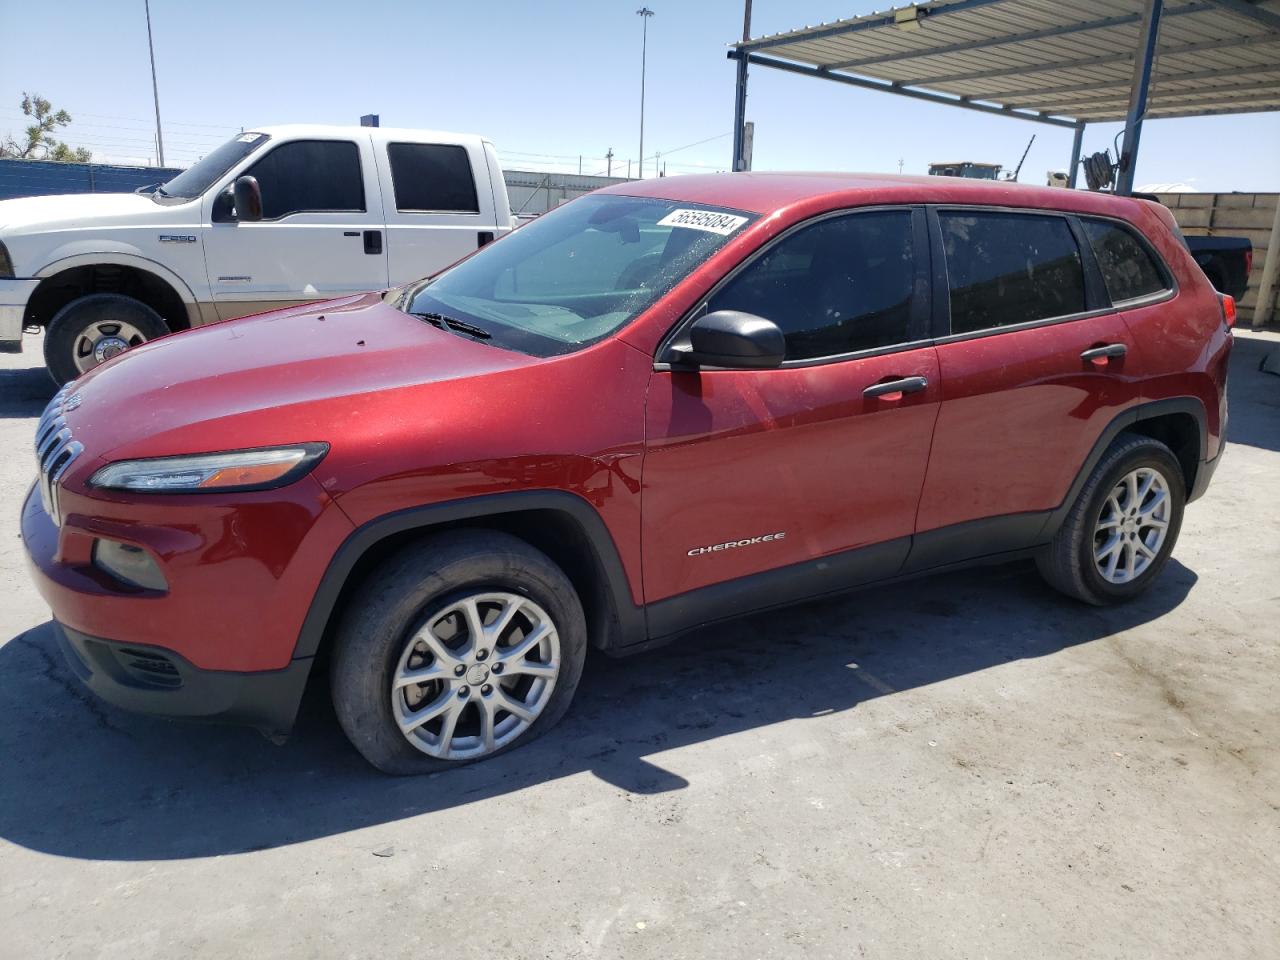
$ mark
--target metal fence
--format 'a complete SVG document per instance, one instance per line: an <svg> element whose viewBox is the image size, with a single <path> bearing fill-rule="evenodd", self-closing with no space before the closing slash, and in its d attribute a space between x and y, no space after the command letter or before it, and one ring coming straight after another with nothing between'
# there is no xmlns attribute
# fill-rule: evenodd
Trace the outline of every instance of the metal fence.
<svg viewBox="0 0 1280 960"><path fill-rule="evenodd" d="M169 180L183 171L176 168L144 167L13 159L0 159L0 200L19 197L92 192L129 192L139 187Z"/></svg>

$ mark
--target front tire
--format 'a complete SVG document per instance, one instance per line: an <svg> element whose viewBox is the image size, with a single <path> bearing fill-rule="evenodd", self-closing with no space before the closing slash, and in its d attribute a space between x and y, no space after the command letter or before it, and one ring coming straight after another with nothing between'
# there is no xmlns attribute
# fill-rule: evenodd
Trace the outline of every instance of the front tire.
<svg viewBox="0 0 1280 960"><path fill-rule="evenodd" d="M1147 589L1167 563L1180 532L1187 486L1180 465L1168 447L1153 438L1126 434L1117 439L1106 451L1084 485L1063 524L1047 548L1036 559L1043 578L1061 592L1094 605L1108 605L1129 600Z"/></svg>
<svg viewBox="0 0 1280 960"><path fill-rule="evenodd" d="M98 293L78 298L63 306L48 323L44 343L44 355L47 368L55 382L61 386L124 351L170 332L165 322L155 310L134 298L120 294Z"/></svg>
<svg viewBox="0 0 1280 960"><path fill-rule="evenodd" d="M356 749L378 770L399 775L431 772L494 756L528 742L554 726L568 708L580 678L587 646L585 619L573 584L548 557L516 537L494 531L460 531L433 536L398 552L373 571L351 599L339 625L331 674L331 691L338 720Z"/></svg>

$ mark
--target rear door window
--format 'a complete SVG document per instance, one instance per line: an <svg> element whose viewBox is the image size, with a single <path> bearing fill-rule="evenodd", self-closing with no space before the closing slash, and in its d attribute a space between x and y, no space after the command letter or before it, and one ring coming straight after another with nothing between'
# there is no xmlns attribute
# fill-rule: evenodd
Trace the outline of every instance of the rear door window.
<svg viewBox="0 0 1280 960"><path fill-rule="evenodd" d="M458 145L390 143L388 151L397 211L402 212L450 212L479 213L479 206L474 176L466 148Z"/></svg>
<svg viewBox="0 0 1280 960"><path fill-rule="evenodd" d="M1069 223L1063 216L1019 213L943 210L939 214L950 296L951 334L961 334L1071 315L1086 311L1083 262Z"/></svg>
<svg viewBox="0 0 1280 960"><path fill-rule="evenodd" d="M868 212L822 220L785 237L734 277L709 300L708 310L739 310L760 316L777 323L786 337L786 360L816 359L904 343L924 337L924 331L912 331L912 299L916 288L911 215L906 209Z"/></svg>
<svg viewBox="0 0 1280 960"><path fill-rule="evenodd" d="M279 145L245 172L257 179L262 192L263 220L273 220L295 213L312 212L365 212L365 199L359 151L355 143L347 141L295 141Z"/></svg>
<svg viewBox="0 0 1280 960"><path fill-rule="evenodd" d="M1111 302L1117 303L1157 294L1169 289L1164 273L1154 260L1147 248L1129 229L1114 222L1082 218L1081 222L1101 271Z"/></svg>

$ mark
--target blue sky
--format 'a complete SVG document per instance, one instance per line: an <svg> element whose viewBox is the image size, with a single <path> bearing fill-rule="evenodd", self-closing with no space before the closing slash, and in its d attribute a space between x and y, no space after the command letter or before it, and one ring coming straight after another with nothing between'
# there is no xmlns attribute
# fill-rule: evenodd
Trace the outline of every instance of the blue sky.
<svg viewBox="0 0 1280 960"><path fill-rule="evenodd" d="M616 172L638 155L640 0L363 0L358 4L328 0L219 1L151 0L167 160L189 163L240 128L275 122L355 122L362 113L380 113L383 124L471 131L492 137L510 168L575 170L581 154L585 173L604 173L606 149L614 148ZM756 70L752 76L748 117L756 122L756 169L842 169L924 172L930 160L967 158L1015 165L1030 136L1037 135L1022 180L1041 183L1046 170L1065 168L1070 153L1070 131ZM43 0L39 4L0 0L0 136L23 126L17 104L23 89L38 91L76 117L64 139L92 148L99 159L153 159L151 91L142 0ZM734 71L723 52L741 32L741 0L650 0L646 154L662 151L669 174L724 168L730 154ZM1138 183L1182 181L1204 190L1280 191L1280 114L1151 121L1145 126ZM755 0L753 35L869 12L887 3L862 0ZM1086 131L1085 152L1109 147L1119 127L1101 124Z"/></svg>

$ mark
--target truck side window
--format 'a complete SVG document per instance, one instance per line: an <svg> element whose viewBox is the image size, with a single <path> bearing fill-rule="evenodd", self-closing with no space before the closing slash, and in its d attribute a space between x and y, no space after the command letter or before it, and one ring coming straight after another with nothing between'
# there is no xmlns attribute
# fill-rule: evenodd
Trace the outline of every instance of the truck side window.
<svg viewBox="0 0 1280 960"><path fill-rule="evenodd" d="M1067 220L1060 216L1032 214L944 211L939 213L950 293L951 334L960 334L1082 313L1086 308L1082 257Z"/></svg>
<svg viewBox="0 0 1280 960"><path fill-rule="evenodd" d="M280 145L265 155L245 173L257 179L262 191L264 220L275 220L293 213L310 212L364 212L366 208L360 158L356 144L345 141L294 141Z"/></svg>
<svg viewBox="0 0 1280 960"><path fill-rule="evenodd" d="M473 171L465 148L458 145L390 143L388 149L396 205L398 212L450 212L479 213L479 207Z"/></svg>
<svg viewBox="0 0 1280 960"><path fill-rule="evenodd" d="M1162 272L1142 243L1127 229L1113 222L1088 219L1081 220L1100 269L1111 301L1117 303L1159 293L1170 288Z"/></svg>
<svg viewBox="0 0 1280 960"><path fill-rule="evenodd" d="M821 358L913 341L910 321L915 272L912 245L912 216L905 210L862 213L824 220L803 228L774 245L710 298L708 310L739 310L765 317L778 325L786 337L786 360Z"/></svg>

